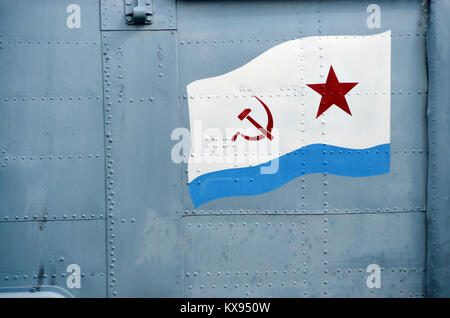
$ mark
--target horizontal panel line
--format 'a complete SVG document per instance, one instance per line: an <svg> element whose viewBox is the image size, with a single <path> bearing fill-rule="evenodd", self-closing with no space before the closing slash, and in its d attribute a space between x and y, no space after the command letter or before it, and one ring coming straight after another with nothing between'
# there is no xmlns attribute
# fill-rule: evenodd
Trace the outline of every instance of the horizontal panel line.
<svg viewBox="0 0 450 318"><path fill-rule="evenodd" d="M179 30L175 28L159 29L143 29L131 28L129 29L102 29L101 32L136 32L144 32L149 31L153 32L158 31L175 31Z"/></svg>
<svg viewBox="0 0 450 318"><path fill-rule="evenodd" d="M244 216L322 216L320 217L327 216L350 215L373 215L388 214L392 214L425 213L427 210L419 210L421 211L413 210L408 211L397 211L387 212L383 211L379 212L337 212L323 213L325 212L317 213L310 213L312 212L304 213L263 213L259 212L255 213L254 212L250 213L201 213L203 214L198 213L194 214L190 213L181 215L183 217L187 217L218 216L237 216L235 215Z"/></svg>
<svg viewBox="0 0 450 318"><path fill-rule="evenodd" d="M34 222L38 223L57 222L64 222L83 221L96 221L103 220L107 221L106 220L105 216L104 218L88 218L62 219L39 219L19 220L0 220L0 223L21 223Z"/></svg>

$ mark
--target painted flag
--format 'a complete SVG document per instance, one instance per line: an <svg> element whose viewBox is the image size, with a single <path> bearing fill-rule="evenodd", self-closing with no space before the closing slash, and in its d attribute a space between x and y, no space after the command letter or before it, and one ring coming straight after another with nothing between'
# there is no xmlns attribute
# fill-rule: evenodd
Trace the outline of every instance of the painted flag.
<svg viewBox="0 0 450 318"><path fill-rule="evenodd" d="M327 173L349 177L363 177L388 173L390 168L390 127L391 33L388 31L377 35L349 36L314 36L288 41L271 48L244 65L225 74L192 82L187 87L192 144L188 164L188 178L190 194L195 208L211 200L225 197L257 195L273 190L304 174L317 173Z"/></svg>

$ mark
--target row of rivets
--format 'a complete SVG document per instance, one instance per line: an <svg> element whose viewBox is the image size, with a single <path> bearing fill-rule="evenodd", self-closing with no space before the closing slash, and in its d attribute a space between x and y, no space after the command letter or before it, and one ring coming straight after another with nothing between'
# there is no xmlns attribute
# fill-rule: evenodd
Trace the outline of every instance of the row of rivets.
<svg viewBox="0 0 450 318"><path fill-rule="evenodd" d="M431 242L431 246L427 246L428 251L427 262L429 275L426 284L435 296L440 285L440 279L438 279L439 272L439 268L443 263L439 264L438 255L442 255L438 242L438 236L436 232L437 224L437 217L440 213L439 202L438 204L439 191L436 174L437 170L437 158L436 154L437 146L436 142L438 125L436 123L437 115L437 111L434 99L437 97L436 92L432 90L429 95L428 106L429 113L428 120L428 132L431 133L428 139L430 155L429 156L429 173L428 178L431 179L431 190L428 195L429 199L427 212L428 228L428 241ZM431 54L428 63L428 73L429 87L433 88L437 85L435 77L435 68L433 56ZM428 42L432 52L436 52L436 34L433 26L429 31ZM435 11L431 11L429 19L433 25Z"/></svg>
<svg viewBox="0 0 450 318"><path fill-rule="evenodd" d="M283 89L279 92L269 92L271 93L264 92L260 93L256 92L249 94L225 93L213 95L207 95L200 93L197 95L183 95L183 99L219 99L242 98L246 98L251 99L255 95L256 95L262 98L266 97L270 98L283 97L292 97L299 96L299 92L296 92L297 88L293 87L294 92L283 92ZM396 95L429 94L425 89L425 91L421 90L413 91L409 90L403 91L404 90L393 91L395 90L387 91L367 91L363 92L356 90L356 91L347 93L346 96L372 95L377 96L390 94L392 95ZM312 92L306 91L300 92L300 96L315 96ZM301 86L302 89L306 88L306 86Z"/></svg>
<svg viewBox="0 0 450 318"><path fill-rule="evenodd" d="M38 279L39 275L37 274L33 274L29 275L25 274L20 274L22 275L14 275L10 277L11 276L5 275L3 278L3 280L7 281L11 279L15 280L24 279L22 280L34 279L32 280ZM59 274L54 273L50 275L52 278L56 278L59 276L63 278L67 277L67 273L63 273ZM92 273L88 276L94 277L98 275L98 276L103 277L105 273ZM44 274L43 273L42 278L46 279L50 277L49 276L48 274ZM83 271L80 276L84 278L85 277L87 276Z"/></svg>
<svg viewBox="0 0 450 318"><path fill-rule="evenodd" d="M113 213L115 204L114 198L115 192L113 188L114 182L112 178L114 172L113 168L112 149L113 140L111 122L112 118L111 109L112 104L110 95L109 95L111 84L110 80L111 74L111 60L109 56L109 45L106 34L103 34L103 52L104 59L103 61L104 73L105 106L105 142L106 156L105 160L107 167L107 175L106 179L107 193L107 210L109 211L107 217L107 223L109 223L107 230L109 239L107 240L108 252L108 284L109 288L113 289L116 285L117 279L113 270L115 266L115 261L116 253L114 228L115 222ZM116 54L119 59L123 54L120 47L116 50L122 54ZM117 98L119 103L123 102L121 95ZM117 295L117 291L112 289L113 297ZM117 71L121 72L122 68L118 66ZM122 74L117 77L120 81L122 78Z"/></svg>
<svg viewBox="0 0 450 318"><path fill-rule="evenodd" d="M219 210L207 210L185 209L183 213L185 215L214 215L231 214L235 215L242 214L258 214L262 215L267 214L284 214L288 215L293 214L300 214L313 215L322 214L322 212L330 213L342 214L351 213L370 213L399 212L403 213L418 212L425 212L426 207L415 206L417 207L403 207L381 208L342 208L338 209L336 208L329 210L324 210L320 211L318 210L296 209L280 209L282 210L274 209L241 209ZM323 204L328 206L328 202L326 201ZM306 197L302 197L303 200Z"/></svg>
<svg viewBox="0 0 450 318"><path fill-rule="evenodd" d="M33 44L42 45L81 45L97 45L97 41L67 41L55 40L51 41L37 40L30 40L26 41L20 40L0 40L0 45L4 44L15 45L35 45Z"/></svg>
<svg viewBox="0 0 450 318"><path fill-rule="evenodd" d="M282 222L276 223L269 222L265 223L264 223L254 222L256 223L252 223L255 227L264 226L270 227L271 226L281 226L279 227L288 226L295 227L297 224L293 222L286 224ZM250 224L246 222L240 223L236 223L232 222L227 224L226 225L230 227L240 226L245 227ZM214 225L220 227L224 227L224 222L220 222ZM190 222L186 224L186 227L189 228L193 226L194 225ZM214 223L208 222L210 223L205 224L205 226L212 227ZM198 228L202 227L202 223L195 223ZM303 225L305 221L302 221Z"/></svg>
<svg viewBox="0 0 450 318"><path fill-rule="evenodd" d="M332 150L327 151L327 150L322 151L322 155L344 155L353 154L357 155L362 154L368 154L372 153L379 154L388 153L390 152L394 154L409 154L407 153L415 154L416 152L420 154L427 153L427 151L419 148L420 149L411 148L413 149L398 149L381 151L377 150L347 150L349 151L340 150L336 151ZM258 156L271 156L277 153L270 152L266 153L262 152L256 153L251 153L245 152L241 154L235 154L235 156L253 157ZM191 158L200 157L210 156L214 154L214 152L208 153L200 152L202 153L191 153L190 156ZM301 155L303 156L307 154L307 151L293 151L295 152L285 154L286 156L293 155ZM220 141L220 138L205 137L204 142L213 142ZM225 148L237 148L237 146L233 144L227 144L222 146ZM306 165L306 161L302 161L302 165ZM278 155L282 155L284 154L278 151ZM222 141L227 141L225 136ZM326 135L326 131L324 131L323 135ZM188 173L188 170L185 170L185 173ZM196 171L200 172L201 168ZM221 148L216 146L215 148ZM211 141L208 139L212 139ZM304 130L301 131L304 132Z"/></svg>
<svg viewBox="0 0 450 318"><path fill-rule="evenodd" d="M79 214L68 214L58 215L54 214L52 217L50 212L50 214L40 215L36 214L32 215L27 215L21 216L17 215L13 217L14 216L3 216L3 220L0 218L0 222L5 221L40 221L44 220L48 221L55 220L65 220L74 219L78 220L85 219L93 219L97 220L100 219L104 219L104 214L85 214L87 213Z"/></svg>
<svg viewBox="0 0 450 318"><path fill-rule="evenodd" d="M58 96L60 97L52 96L43 96L39 97L33 96L31 97L0 97L0 100L2 100L5 102L12 102L43 101L51 101L49 102L64 101L66 100L71 101L83 101L84 99L91 100L100 100L100 96L89 96L85 97L81 96Z"/></svg>
<svg viewBox="0 0 450 318"><path fill-rule="evenodd" d="M96 158L96 159L100 158L100 154L80 154L60 155L54 154L56 155L47 155L23 156L21 155L9 157L3 157L4 162L5 161L12 160L22 160L20 161L28 160L32 160L37 159L41 160L46 159L50 160L57 159L61 160L64 159L85 159L83 158L91 159Z"/></svg>
<svg viewBox="0 0 450 318"><path fill-rule="evenodd" d="M224 44L247 43L251 43L274 42L284 42L292 40L301 40L303 39L296 36L279 36L281 37L269 38L258 38L254 39L250 38L230 39L221 39L223 40L215 39L184 39L179 42L180 45L190 45L213 44ZM391 32L391 38L396 36L401 37L410 37L415 35L417 37L426 35L425 31L422 33L418 32L414 33L409 32L404 34L405 33L395 33ZM323 36L324 38L329 39L336 38L334 39L345 38L350 38L353 36L335 36L337 37L329 36ZM383 34L379 34L375 35L361 35L367 37L383 37ZM318 30L319 35L323 33L322 30ZM299 33L304 33L300 29Z"/></svg>
<svg viewBox="0 0 450 318"><path fill-rule="evenodd" d="M211 95L205 95L200 93L199 95L183 95L184 99L219 99L242 98L252 99L255 94L262 98L268 97L269 98L275 98L280 97L284 98L286 97L307 96L314 96L313 92L305 91L301 92L300 94L294 90L295 91L291 93L283 92L273 93L275 92L267 93L268 92L260 93L256 92L250 95L246 94L226 93L224 95L218 94L213 96ZM398 90L400 91L388 91L390 92L382 91L369 91L363 92L359 91L351 92L347 93L346 96L372 95L377 96L389 94L394 95L409 95L416 94L420 95L429 93L426 91L419 90L415 92L410 90L406 91Z"/></svg>

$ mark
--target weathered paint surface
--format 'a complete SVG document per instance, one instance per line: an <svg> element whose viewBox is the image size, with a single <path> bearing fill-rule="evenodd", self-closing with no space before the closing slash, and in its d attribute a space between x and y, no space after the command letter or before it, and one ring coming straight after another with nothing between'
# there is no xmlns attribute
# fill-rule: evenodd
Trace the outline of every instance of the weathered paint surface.
<svg viewBox="0 0 450 318"><path fill-rule="evenodd" d="M123 0L63 0L21 1L3 0L0 7L0 287L56 285L79 297L182 297L251 296L310 297L347 296L392 297L450 296L450 275L448 271L448 142L448 40L448 1L377 1L381 11L380 28L368 28L368 1L154 1L154 23L143 27L125 24ZM216 199L195 209L189 194L187 164L173 164L170 155L175 142L170 138L173 128L190 127L186 86L196 80L223 74L240 67L279 43L308 36L377 34L388 30L392 31L391 88L390 173L355 179L323 173L302 176L273 191L255 196ZM366 267L377 263L381 269L381 288L368 288ZM66 270L70 264L80 265L80 288L69 288L66 280L76 274ZM80 7L81 27L68 19L67 6L75 3ZM20 24L10 12L11 6L23 14Z"/></svg>
<svg viewBox="0 0 450 318"><path fill-rule="evenodd" d="M448 141L450 137L449 120L450 120L449 91L450 46L448 41L442 41L450 37L450 22L448 18L450 11L450 1L431 1L430 24L427 39L427 44L429 84L429 91L427 112L428 120L428 132L429 154L428 171L427 214L427 295L438 297L450 297L450 224L449 205L450 173L448 164L450 155L448 147Z"/></svg>

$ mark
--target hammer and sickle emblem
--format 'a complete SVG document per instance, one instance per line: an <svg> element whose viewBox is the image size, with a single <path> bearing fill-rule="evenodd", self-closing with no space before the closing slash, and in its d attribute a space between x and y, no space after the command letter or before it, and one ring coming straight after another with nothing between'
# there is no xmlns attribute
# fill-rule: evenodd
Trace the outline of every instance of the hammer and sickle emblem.
<svg viewBox="0 0 450 318"><path fill-rule="evenodd" d="M270 109L266 106L264 102L259 99L258 97L254 96L261 104L264 108L267 114L268 120L267 126L265 129L248 114L251 112L251 108L244 109L237 117L242 121L246 119L262 133L256 136L248 136L238 132L233 136L231 140L235 141L240 134L244 139L248 140L257 141L262 139L266 137L270 140L274 138L271 133L273 126L273 118Z"/></svg>

